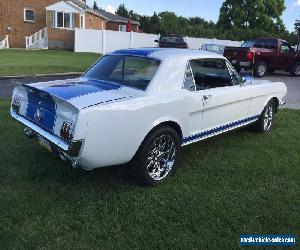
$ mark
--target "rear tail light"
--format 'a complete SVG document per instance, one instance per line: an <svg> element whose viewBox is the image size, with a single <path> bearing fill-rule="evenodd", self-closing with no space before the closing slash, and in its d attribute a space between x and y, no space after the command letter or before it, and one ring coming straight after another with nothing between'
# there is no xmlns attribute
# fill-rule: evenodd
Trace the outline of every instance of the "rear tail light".
<svg viewBox="0 0 300 250"><path fill-rule="evenodd" d="M73 124L69 122L63 122L60 132L60 136L66 141L71 142L73 138Z"/></svg>
<svg viewBox="0 0 300 250"><path fill-rule="evenodd" d="M14 98L13 102L12 103L12 108L15 113L19 113L21 104L21 99L17 98Z"/></svg>
<svg viewBox="0 0 300 250"><path fill-rule="evenodd" d="M247 60L249 61L253 61L254 55L254 51L250 50L247 54Z"/></svg>

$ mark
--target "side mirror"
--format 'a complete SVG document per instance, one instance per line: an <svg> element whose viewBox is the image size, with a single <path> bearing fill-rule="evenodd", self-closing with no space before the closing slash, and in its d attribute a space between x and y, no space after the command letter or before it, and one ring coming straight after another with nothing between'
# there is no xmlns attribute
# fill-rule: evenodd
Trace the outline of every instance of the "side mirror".
<svg viewBox="0 0 300 250"><path fill-rule="evenodd" d="M154 40L154 42L158 43L159 41L158 40Z"/></svg>

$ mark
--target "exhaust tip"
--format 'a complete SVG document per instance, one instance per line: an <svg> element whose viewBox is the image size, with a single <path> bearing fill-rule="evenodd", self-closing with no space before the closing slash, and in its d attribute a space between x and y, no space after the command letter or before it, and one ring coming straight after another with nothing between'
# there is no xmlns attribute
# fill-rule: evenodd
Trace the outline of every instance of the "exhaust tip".
<svg viewBox="0 0 300 250"><path fill-rule="evenodd" d="M80 168L80 167L79 163L75 160L71 161L71 164L74 169Z"/></svg>
<svg viewBox="0 0 300 250"><path fill-rule="evenodd" d="M35 133L31 128L27 127L25 127L24 130L25 135L29 138L33 138L35 134Z"/></svg>

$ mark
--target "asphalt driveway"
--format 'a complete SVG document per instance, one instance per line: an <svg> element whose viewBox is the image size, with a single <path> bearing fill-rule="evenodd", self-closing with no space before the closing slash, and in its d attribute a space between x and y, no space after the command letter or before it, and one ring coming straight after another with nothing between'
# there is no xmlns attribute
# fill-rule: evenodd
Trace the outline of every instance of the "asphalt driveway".
<svg viewBox="0 0 300 250"><path fill-rule="evenodd" d="M285 107L295 109L300 109L300 78L291 77L287 74L283 72L277 72L264 78L273 81L281 81L286 83L288 89L288 93L286 97L287 103ZM69 79L79 77L77 76L63 76L58 77L42 77L36 78L14 79L10 79L0 80L0 98L10 98L12 94L13 89L16 85L24 83L30 83L47 81L63 79Z"/></svg>
<svg viewBox="0 0 300 250"><path fill-rule="evenodd" d="M287 86L288 91L286 96L285 99L287 102L288 103L284 106L287 108L298 109L300 109L300 78L298 77L290 77L290 75L286 73L277 72L273 74L266 77L264 78L272 81L280 81L284 82Z"/></svg>
<svg viewBox="0 0 300 250"><path fill-rule="evenodd" d="M13 95L12 94L14 87L20 84L29 83L44 82L56 80L70 79L78 77L78 75L69 75L67 76L47 77L35 77L15 79L0 79L0 98L9 98Z"/></svg>

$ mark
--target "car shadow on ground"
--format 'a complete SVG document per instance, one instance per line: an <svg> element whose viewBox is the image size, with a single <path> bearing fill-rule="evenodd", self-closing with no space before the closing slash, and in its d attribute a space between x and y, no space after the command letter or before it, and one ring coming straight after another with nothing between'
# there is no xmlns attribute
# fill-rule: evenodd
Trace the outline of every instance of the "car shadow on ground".
<svg viewBox="0 0 300 250"><path fill-rule="evenodd" d="M46 186L50 183L56 183L56 185L66 186L77 189L83 186L87 189L95 190L94 189L100 190L117 189L125 187L143 187L145 186L134 177L136 177L130 168L130 164L126 164L95 169L90 171L87 171L80 168L74 169L69 162L64 162L54 155L36 145L34 147L36 152L33 154L29 152L30 148L24 150L24 155L31 155L32 159L30 161L35 162L31 166L27 166L26 175L30 180L38 182L40 186ZM191 152L197 149L197 155L199 159L204 158L208 151L203 152L198 148L208 148L208 150L219 150L223 145L219 142L228 137L240 137L248 131L249 133L249 127L237 129L226 134L222 134L190 145L182 148L182 159L179 166L179 173L184 169L189 167L188 159ZM200 161L196 163L201 169L202 162ZM176 174L175 176L172 178L176 178Z"/></svg>

